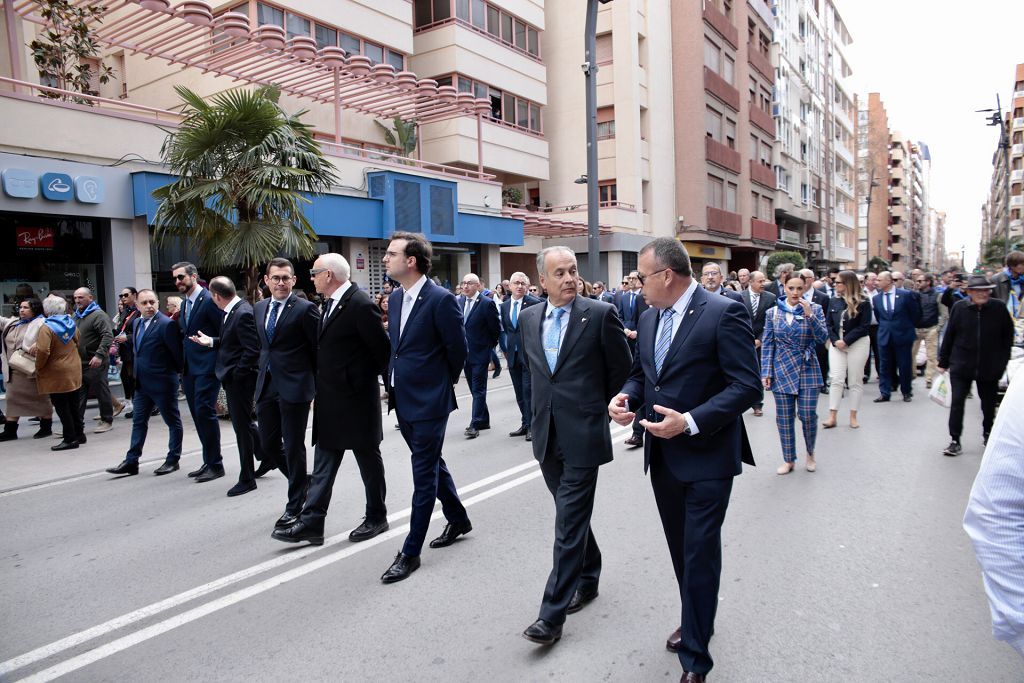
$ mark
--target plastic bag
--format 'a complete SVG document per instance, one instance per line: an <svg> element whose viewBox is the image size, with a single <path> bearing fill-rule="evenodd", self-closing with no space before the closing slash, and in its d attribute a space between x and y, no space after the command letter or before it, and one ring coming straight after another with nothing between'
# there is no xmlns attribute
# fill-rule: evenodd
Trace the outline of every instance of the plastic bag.
<svg viewBox="0 0 1024 683"><path fill-rule="evenodd" d="M936 403L945 408L949 409L952 403L951 390L951 385L949 380L948 373L943 373L936 376L929 392L929 398Z"/></svg>

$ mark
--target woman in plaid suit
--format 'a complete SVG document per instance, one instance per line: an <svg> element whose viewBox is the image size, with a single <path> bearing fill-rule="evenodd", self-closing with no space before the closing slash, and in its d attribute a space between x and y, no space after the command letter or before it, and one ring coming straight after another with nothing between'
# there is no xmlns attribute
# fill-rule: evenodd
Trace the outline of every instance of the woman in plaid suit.
<svg viewBox="0 0 1024 683"><path fill-rule="evenodd" d="M779 433L785 462L776 472L781 475L789 474L795 467L795 416L799 415L807 451L806 471L815 472L814 452L817 427L816 408L822 377L814 345L823 343L829 338L821 305L808 302L802 297L805 285L801 277L794 277L786 281L785 298L779 299L776 307L767 311L761 350L761 374L764 387L774 393Z"/></svg>

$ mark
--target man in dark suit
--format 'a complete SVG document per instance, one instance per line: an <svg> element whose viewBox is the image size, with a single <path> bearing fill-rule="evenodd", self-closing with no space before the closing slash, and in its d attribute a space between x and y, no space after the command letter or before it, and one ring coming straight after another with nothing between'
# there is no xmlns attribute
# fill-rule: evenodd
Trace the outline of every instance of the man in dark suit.
<svg viewBox="0 0 1024 683"><path fill-rule="evenodd" d="M220 336L215 338L204 333L201 328L189 341L215 349L217 353L215 372L225 391L229 415L236 438L240 464L239 481L226 493L231 498L257 489L254 460L263 460L263 452L257 427L254 400L260 352L260 345L252 306L238 297L234 283L228 277L218 276L209 281L209 291L214 303L225 314Z"/></svg>
<svg viewBox="0 0 1024 683"><path fill-rule="evenodd" d="M898 368L900 388L905 402L912 401L912 382L914 374L912 354L913 343L916 339L916 325L921 315L920 303L917 297L907 290L895 287L891 273L883 272L878 275L878 292L872 301L875 316L878 321L877 342L880 362L879 373L880 396L873 401L877 403L890 401L892 387L892 368Z"/></svg>
<svg viewBox="0 0 1024 683"><path fill-rule="evenodd" d="M724 278L720 265L715 262L708 262L703 265L701 278L703 287L710 293L727 297L737 302L744 303L740 293L734 291L723 286Z"/></svg>
<svg viewBox="0 0 1024 683"><path fill-rule="evenodd" d="M624 329L630 351L635 357L636 351L636 331L640 315L649 308L643 296L641 283L635 270L627 276L628 290L624 290L619 297L618 306L619 317ZM643 445L643 431L638 419L634 426L633 432L624 443L632 448L637 448Z"/></svg>
<svg viewBox="0 0 1024 683"><path fill-rule="evenodd" d="M450 413L457 409L454 387L463 368L468 353L461 312L455 296L427 279L431 269L432 246L421 233L394 232L383 259L388 276L402 284L389 298L389 333L391 340L391 357L389 369L389 410L396 410L400 431L411 451L414 488L409 531L401 551L381 578L385 584L404 580L421 565L420 555L436 500L440 500L447 523L441 535L429 543L432 548L448 547L460 536L472 531L472 526L442 455L445 431Z"/></svg>
<svg viewBox="0 0 1024 683"><path fill-rule="evenodd" d="M498 341L501 330L497 308L492 299L483 294L480 280L475 274L469 273L462 278L462 294L457 300L463 316L468 352L464 368L466 380L472 395L472 419L465 431L466 437L472 439L479 436L479 430L490 429L490 417L486 401L488 368L493 350Z"/></svg>
<svg viewBox="0 0 1024 683"><path fill-rule="evenodd" d="M615 302L615 298L611 293L607 291L606 287L603 281L597 280L599 281L594 282L592 287L593 289L594 298L602 302L615 304L617 309L617 303Z"/></svg>
<svg viewBox="0 0 1024 683"><path fill-rule="evenodd" d="M320 319L317 307L310 301L298 297L292 291L296 280L292 263L286 259L274 258L268 264L264 280L272 296L258 302L253 309L261 348L256 389L257 417L265 459L260 470L276 464L288 480L288 499L284 512L275 524L275 528L287 528L297 521L306 497L307 469L305 435L310 406L315 393L315 372L317 353L317 336Z"/></svg>
<svg viewBox="0 0 1024 683"><path fill-rule="evenodd" d="M755 355L749 316L741 305L725 297L710 295L692 279L689 257L677 239L658 238L641 250L638 261L651 310L641 318L638 339L639 355L628 381L608 406L609 415L619 424L628 424L635 418L630 407L645 404L645 467L650 469L652 486L672 558L682 601L681 629L669 638L669 648L677 652L684 670L683 682L702 683L713 665L708 646L714 627L721 573L721 528L727 510L734 477L742 472L741 462L754 463L741 414L761 397L758 362Z"/></svg>
<svg viewBox="0 0 1024 683"><path fill-rule="evenodd" d="M316 397L313 420L314 466L305 503L297 522L286 528L274 529L273 538L286 542L306 541L315 545L323 544L325 521L336 477L346 450L353 450L364 487L366 500L364 521L349 534L349 540L356 542L368 540L388 529L385 474L380 448L383 437L379 377L385 376L390 353L390 340L382 325L381 311L364 291L350 281L350 264L341 254L327 252L314 262L310 275L314 285L324 300L318 335L316 373Z"/></svg>
<svg viewBox="0 0 1024 683"><path fill-rule="evenodd" d="M804 282L805 291L802 297L810 303L818 304L826 313L829 309L830 296L822 290L814 288L815 276L813 271L809 269L801 269L800 276ZM821 394L829 394L829 366L828 351L826 343L816 344L815 350L822 378Z"/></svg>
<svg viewBox="0 0 1024 683"><path fill-rule="evenodd" d="M136 318L123 344L131 344L136 362L136 388L131 443L124 460L118 465L105 471L118 475L136 475L148 431L148 425L154 405L158 410L169 430L168 452L164 463L153 472L158 476L178 470L183 436L183 429L177 402L178 376L183 364L182 337L180 327L168 317L159 311L159 301L153 289L138 290L137 304L142 316Z"/></svg>
<svg viewBox="0 0 1024 683"><path fill-rule="evenodd" d="M599 466L612 460L612 446L605 406L627 377L633 361L614 307L576 294L578 275L575 255L569 248L558 246L542 250L537 258L541 282L550 295L546 305L529 308L522 317L523 345L533 385L533 450L556 506L554 563L545 588L538 619L523 632L524 638L546 646L560 639L566 615L577 612L597 596L602 557L590 526Z"/></svg>
<svg viewBox="0 0 1024 683"><path fill-rule="evenodd" d="M500 306L501 323L506 335L506 358L521 416L521 426L509 434L510 437L526 436L527 441L533 440L530 429L531 419L531 375L525 364L520 318L526 308L542 302L538 297L528 294L529 279L523 272L514 272L510 279L510 295Z"/></svg>
<svg viewBox="0 0 1024 683"><path fill-rule="evenodd" d="M182 376L182 385L193 421L202 446L203 465L187 475L200 483L210 481L225 476L220 447L220 427L216 410L216 402L220 387L216 374L216 364L217 352L212 348L190 342L184 346L184 364ZM197 334L201 328L210 337L220 337L223 315L214 303L207 290L198 284L198 271L194 264L187 262L178 262L171 269L177 290L182 294L182 307L178 322L185 339Z"/></svg>
<svg viewBox="0 0 1024 683"><path fill-rule="evenodd" d="M747 289L742 292L742 299L744 304L751 316L751 323L754 340L755 351L758 358L760 357L761 339L764 330L766 311L776 305L776 296L764 290L766 279L765 275L759 271L753 271L749 276ZM753 406L753 415L758 416L763 416L763 400L759 399Z"/></svg>
<svg viewBox="0 0 1024 683"><path fill-rule="evenodd" d="M776 267L774 275L775 279L765 287L765 291L773 294L777 299L786 297L785 288L785 284L795 269L795 264L791 263L783 263Z"/></svg>

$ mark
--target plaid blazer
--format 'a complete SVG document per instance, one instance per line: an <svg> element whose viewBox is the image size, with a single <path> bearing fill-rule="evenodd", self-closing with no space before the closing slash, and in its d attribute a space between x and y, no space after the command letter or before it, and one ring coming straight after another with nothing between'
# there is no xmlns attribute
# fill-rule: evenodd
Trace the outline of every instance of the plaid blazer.
<svg viewBox="0 0 1024 683"><path fill-rule="evenodd" d="M813 318L808 319L801 314L794 316L793 324L787 324L784 311L776 307L767 311L761 349L761 378L772 378L771 391L778 393L798 395L801 390L821 388L822 378L814 344L821 344L828 340L828 334L821 305L811 303Z"/></svg>

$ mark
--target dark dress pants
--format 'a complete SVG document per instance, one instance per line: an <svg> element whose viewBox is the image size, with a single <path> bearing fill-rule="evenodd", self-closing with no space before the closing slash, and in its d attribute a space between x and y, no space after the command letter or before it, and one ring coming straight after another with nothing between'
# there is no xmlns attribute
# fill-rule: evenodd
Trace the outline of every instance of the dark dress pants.
<svg viewBox="0 0 1024 683"><path fill-rule="evenodd" d="M896 384L894 373L898 370L900 390L903 395L908 396L912 395L913 364L912 355L913 342L905 343L895 343L891 341L887 344L879 343L878 347L880 359L879 376L880 394L884 397L889 397Z"/></svg>
<svg viewBox="0 0 1024 683"><path fill-rule="evenodd" d="M414 484L410 520L410 530L401 551L408 556L419 556L426 536L436 499L441 502L443 515L449 523L460 524L468 520L467 512L460 499L453 480L442 456L443 444L448 418L410 422L398 415L398 422L402 435L411 451L411 461Z"/></svg>
<svg viewBox="0 0 1024 683"><path fill-rule="evenodd" d="M265 458L270 458L288 479L288 499L285 510L288 514L299 516L305 500L308 482L305 435L310 407L308 402L292 403L281 400L273 384L273 378L268 372L265 380L263 394L257 405L259 432Z"/></svg>
<svg viewBox="0 0 1024 683"><path fill-rule="evenodd" d="M130 447L125 457L125 461L137 464L142 454L148 432L148 425L153 407L157 408L169 431L168 451L165 462L176 463L180 460L183 435L183 427L178 407L176 386L171 391L151 393L141 386L136 388L133 402L133 421Z"/></svg>
<svg viewBox="0 0 1024 683"><path fill-rule="evenodd" d="M108 423L113 422L113 412L111 392L109 387L108 372L109 363L105 362L96 368L90 368L88 363L83 364L83 382L80 392L80 400L78 410L84 419L90 389L95 393L99 406L101 420Z"/></svg>
<svg viewBox="0 0 1024 683"><path fill-rule="evenodd" d="M84 437L84 422L83 417L79 410L81 388L68 392L50 394L50 400L59 419L62 427L63 441L70 442Z"/></svg>
<svg viewBox="0 0 1024 683"><path fill-rule="evenodd" d="M122 358L122 363L119 375L122 385L123 394L125 399L131 401L133 400L136 388L136 382L134 370L134 356L129 356L126 358ZM125 348L122 344L121 349Z"/></svg>
<svg viewBox="0 0 1024 683"><path fill-rule="evenodd" d="M216 405L220 384L215 374L195 374L187 373L182 376L182 382L188 405L196 430L201 442L203 459L204 464L211 467L223 467L220 445L220 427L216 409Z"/></svg>
<svg viewBox="0 0 1024 683"><path fill-rule="evenodd" d="M240 463L239 483L247 483L255 480L254 459L259 460L263 459L261 442L256 421L254 398L257 374L253 372L242 374L235 374L225 377L223 384L227 400L227 407L236 439Z"/></svg>
<svg viewBox="0 0 1024 683"><path fill-rule="evenodd" d="M669 548L678 584L682 607L680 661L685 671L706 675L714 665L709 650L709 642L714 630L714 621L717 609L722 562L721 555L721 528L724 521L733 483L733 478L686 482L676 479L659 454L652 453L650 472L653 490Z"/></svg>
<svg viewBox="0 0 1024 683"><path fill-rule="evenodd" d="M575 467L566 465L561 453L554 444L553 429L549 437L549 450L540 466L546 484L555 501L555 538L553 552L553 565L545 587L539 618L553 624L564 624L568 606L576 589L589 592L597 589L602 565L601 553L590 526L599 467Z"/></svg>
<svg viewBox="0 0 1024 683"><path fill-rule="evenodd" d="M525 364L520 361L514 365L510 364L508 369L514 389L517 403L521 414L521 427L530 429L531 419L531 403L532 385L531 375Z"/></svg>
<svg viewBox="0 0 1024 683"><path fill-rule="evenodd" d="M325 520L332 496L334 483L345 453L345 449L331 449L317 445L315 449L314 466L305 503L300 520L313 529L323 532ZM385 503L386 485L383 461L379 447L370 449L353 450L364 487L366 502L365 514L367 521L374 522L386 521L387 511Z"/></svg>
<svg viewBox="0 0 1024 683"><path fill-rule="evenodd" d="M880 376L880 366L877 336L878 325L869 325L870 350L869 357L865 364L864 371L865 381L871 377L871 368L873 363L876 375Z"/></svg>
<svg viewBox="0 0 1024 683"><path fill-rule="evenodd" d="M959 442L962 434L966 399L970 391L972 381L976 383L983 416L983 433L986 437L991 431L994 422L996 410L996 401L998 390L998 381L990 381L976 380L968 376L959 376L950 372L949 376L951 387L951 404L949 420L949 432L952 439Z"/></svg>
<svg viewBox="0 0 1024 683"><path fill-rule="evenodd" d="M828 387L830 383L829 376L829 358L828 349L826 344L815 344L815 350L816 354L822 376L823 387Z"/></svg>
<svg viewBox="0 0 1024 683"><path fill-rule="evenodd" d="M486 402L488 371L488 364L472 364L468 363L463 367L466 380L472 395L472 413L471 426L478 428L490 425L489 411Z"/></svg>

